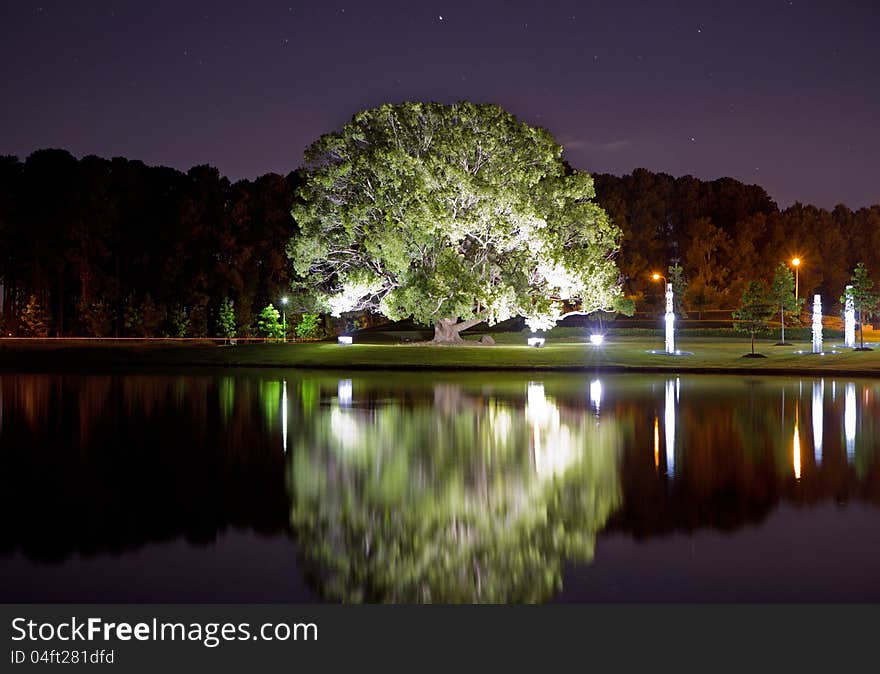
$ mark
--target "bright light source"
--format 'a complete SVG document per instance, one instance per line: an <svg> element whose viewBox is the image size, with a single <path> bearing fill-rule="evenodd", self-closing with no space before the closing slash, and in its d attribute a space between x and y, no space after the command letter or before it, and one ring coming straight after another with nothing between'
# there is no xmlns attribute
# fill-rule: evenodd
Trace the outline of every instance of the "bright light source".
<svg viewBox="0 0 880 674"><path fill-rule="evenodd" d="M798 267L799 266L801 262L800 258L796 257L792 259L792 265L796 267Z"/></svg>
<svg viewBox="0 0 880 674"><path fill-rule="evenodd" d="M660 274L656 273L655 272L652 276L652 278L655 282L656 281L660 280L661 276Z"/></svg>
<svg viewBox="0 0 880 674"><path fill-rule="evenodd" d="M338 339L338 343L342 345L351 345L353 340L351 336L339 336Z"/></svg>
<svg viewBox="0 0 880 674"><path fill-rule="evenodd" d="M281 302L286 305L288 302L288 298L285 296L286 297L282 297Z"/></svg>
<svg viewBox="0 0 880 674"><path fill-rule="evenodd" d="M528 342L528 346L533 347L540 347L544 346L545 342L545 338L541 337L529 337L527 341Z"/></svg>
<svg viewBox="0 0 880 674"><path fill-rule="evenodd" d="M604 335L600 334L591 334L589 338L591 343L592 344L598 346L604 344Z"/></svg>

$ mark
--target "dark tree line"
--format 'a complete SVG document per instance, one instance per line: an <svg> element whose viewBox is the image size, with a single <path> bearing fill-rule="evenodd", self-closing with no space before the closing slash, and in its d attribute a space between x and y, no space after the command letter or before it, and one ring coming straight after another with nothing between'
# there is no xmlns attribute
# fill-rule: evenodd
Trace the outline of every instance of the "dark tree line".
<svg viewBox="0 0 880 674"><path fill-rule="evenodd" d="M197 166L184 173L170 168L145 166L142 162L118 158L108 160L89 155L79 160L63 150L40 150L22 161L10 156L0 157L0 281L3 334L39 332L41 324L49 335L138 336L203 336L217 334L218 313L224 297L232 300L239 335L250 335L260 309L281 295L290 285L289 264L284 251L294 227L290 214L296 177L272 174L232 183L210 166Z"/></svg>
<svg viewBox="0 0 880 674"><path fill-rule="evenodd" d="M0 155L0 328L3 334L122 336L217 336L223 334L219 322L221 305L230 298L238 336L254 335L260 311L290 289L292 271L284 250L298 229L290 214L298 181L297 172L232 183L211 166L196 166L185 173L121 158L75 157L63 150L39 150L24 160ZM838 297L858 261L880 272L880 205L853 211L841 205L830 211L798 203L781 211L762 188L726 178L708 182L638 169L626 176L594 175L598 201L625 233L618 259L627 292L644 309L662 301L662 288L650 278L651 271L663 271L677 259L687 281L685 304L688 309L734 308L750 280L770 280L777 265L797 254L804 260L798 275L801 297L818 291L831 302Z"/></svg>
<svg viewBox="0 0 880 674"><path fill-rule="evenodd" d="M662 272L677 259L687 280L686 307L694 311L712 308L733 309L752 280L770 281L778 264L798 256L804 261L799 270L799 296L804 297L820 292L829 304L839 298L857 262L864 262L869 269L880 270L880 205L853 211L840 204L831 211L797 203L782 211L760 186L744 184L729 177L707 182L689 176L679 177L638 169L623 177L601 174L594 175L598 200L625 234L617 261L626 279L626 292L635 298L638 306L660 301L662 294L659 284L651 283L650 272Z"/></svg>

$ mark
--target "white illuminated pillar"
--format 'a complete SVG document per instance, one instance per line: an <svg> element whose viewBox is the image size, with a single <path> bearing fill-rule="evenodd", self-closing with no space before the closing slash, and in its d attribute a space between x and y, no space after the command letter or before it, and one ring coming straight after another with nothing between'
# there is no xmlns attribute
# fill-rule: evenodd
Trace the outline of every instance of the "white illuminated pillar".
<svg viewBox="0 0 880 674"><path fill-rule="evenodd" d="M824 413L824 379L817 382L813 382L812 393L812 419L814 450L814 456L816 465L821 464L823 447Z"/></svg>
<svg viewBox="0 0 880 674"><path fill-rule="evenodd" d="M822 353L822 319L821 298L819 294L814 295L812 322L812 337L813 335L812 350L813 353Z"/></svg>
<svg viewBox="0 0 880 674"><path fill-rule="evenodd" d="M676 421L675 417L676 413L675 408L676 390L675 381L671 380L666 380L665 393L665 400L664 419L666 462L667 473L669 477L673 477L675 464L675 429Z"/></svg>
<svg viewBox="0 0 880 674"><path fill-rule="evenodd" d="M855 450L856 424L856 394L855 383L851 382L846 384L845 394L844 428L847 458L848 462L853 461Z"/></svg>
<svg viewBox="0 0 880 674"><path fill-rule="evenodd" d="M848 285L845 289L845 346L851 348L855 348L855 320L854 301L852 293L853 285Z"/></svg>
<svg viewBox="0 0 880 674"><path fill-rule="evenodd" d="M674 337L674 322L675 318L673 310L673 287L671 283L667 283L666 292L665 334L665 347L667 354L672 354L675 352Z"/></svg>

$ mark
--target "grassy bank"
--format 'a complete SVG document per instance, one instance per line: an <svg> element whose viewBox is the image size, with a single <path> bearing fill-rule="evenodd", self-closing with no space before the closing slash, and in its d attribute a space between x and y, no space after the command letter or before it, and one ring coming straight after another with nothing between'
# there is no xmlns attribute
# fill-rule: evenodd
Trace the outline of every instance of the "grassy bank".
<svg viewBox="0 0 880 674"><path fill-rule="evenodd" d="M206 342L126 342L27 340L0 340L0 371L49 371L62 370L101 371L146 368L184 367L286 367L307 368L489 370L566 370L589 369L695 372L727 372L789 374L793 372L825 374L880 375L880 343L875 351L859 352L836 348L839 353L826 355L796 354L797 350L809 351L809 344L801 342L785 347L775 346L772 340L759 341L756 348L767 358L757 359L741 358L749 349L747 340L710 337L682 337L677 344L678 348L693 355L673 357L649 351L663 349L662 339L654 337L610 335L604 345L597 347L584 342L581 334L581 341L549 340L544 348L530 348L520 343L501 343L495 346L470 345L457 347L440 347L415 344L376 343L342 346L328 342L223 346ZM824 344L829 351L838 341L830 338Z"/></svg>

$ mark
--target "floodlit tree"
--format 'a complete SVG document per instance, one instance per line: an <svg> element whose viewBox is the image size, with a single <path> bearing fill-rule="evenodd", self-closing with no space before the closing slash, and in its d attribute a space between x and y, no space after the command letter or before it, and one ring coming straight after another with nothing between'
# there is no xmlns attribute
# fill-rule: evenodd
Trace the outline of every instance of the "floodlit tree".
<svg viewBox="0 0 880 674"><path fill-rule="evenodd" d="M432 103L389 104L357 114L340 132L324 135L307 150L303 182L292 212L301 234L291 241L287 251L318 309L340 316L341 312L371 310L394 320L412 317L417 323L435 325L435 342L461 343L460 331L484 321L492 324L521 314L532 329L548 329L568 313L589 313L599 309L631 310L623 301L615 259L621 232L595 202L592 176L566 167L561 148L545 129L530 127L495 105L462 102L451 105Z"/></svg>
<svg viewBox="0 0 880 674"><path fill-rule="evenodd" d="M235 313L233 303L229 297L225 297L220 305L218 316L218 327L220 336L228 340L234 339L236 335L236 324Z"/></svg>
<svg viewBox="0 0 880 674"><path fill-rule="evenodd" d="M755 333L767 327L769 321L775 310L775 305L769 298L762 282L751 281L743 294L740 308L732 313L735 330L748 333L751 338L751 356L755 358Z"/></svg>
<svg viewBox="0 0 880 674"><path fill-rule="evenodd" d="M35 295L31 295L28 300L20 316L20 321L25 335L33 337L44 337L48 336L50 322L48 313L39 298Z"/></svg>
<svg viewBox="0 0 880 674"><path fill-rule="evenodd" d="M859 350L869 350L864 344L864 332L863 328L865 320L870 320L877 312L880 305L880 296L873 291L874 284L867 268L863 262L859 262L853 272L851 278L853 305L858 314L859 320L860 344ZM840 298L841 303L845 303L845 297Z"/></svg>
<svg viewBox="0 0 880 674"><path fill-rule="evenodd" d="M305 313L301 315L300 319L296 326L295 331L298 338L305 339L313 339L319 337L321 332L320 317L318 314Z"/></svg>
<svg viewBox="0 0 880 674"><path fill-rule="evenodd" d="M284 330L280 320L281 314L273 305L269 304L258 315L257 327L259 335L272 339L282 339L284 336Z"/></svg>
<svg viewBox="0 0 880 674"><path fill-rule="evenodd" d="M782 262L775 269L768 296L769 301L775 306L779 308L779 312L781 324L781 335L780 344L785 345L785 312L799 314L804 298L795 298L795 277L786 263Z"/></svg>

